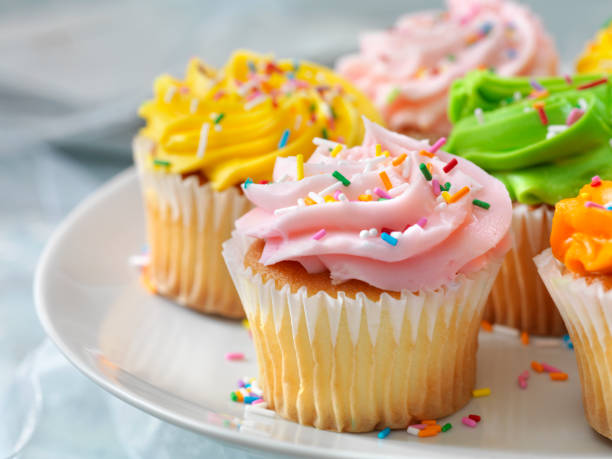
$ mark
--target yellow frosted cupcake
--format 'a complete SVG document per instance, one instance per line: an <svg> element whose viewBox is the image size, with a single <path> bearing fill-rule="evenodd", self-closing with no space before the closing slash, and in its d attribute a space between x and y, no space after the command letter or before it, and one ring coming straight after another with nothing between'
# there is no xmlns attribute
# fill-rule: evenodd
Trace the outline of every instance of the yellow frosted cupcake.
<svg viewBox="0 0 612 459"><path fill-rule="evenodd" d="M568 329L575 350L581 382L585 414L590 425L599 433L612 439L612 181L602 181L595 176L590 185L583 186L577 198L565 199L556 204L552 228L551 247L535 258L540 275L556 304Z"/></svg>
<svg viewBox="0 0 612 459"><path fill-rule="evenodd" d="M306 159L312 150L312 138L319 137L354 144L362 140L361 114L379 119L376 111L364 96L329 69L309 62L293 60L276 60L270 56L237 50L221 70L212 69L196 58L190 61L184 81L164 74L155 81L153 99L144 103L139 112L147 123L134 140L134 156L141 180L146 209L148 236L151 258L148 274L151 284L157 292L199 311L241 318L244 314L221 257L221 245L230 235L234 220L251 207L239 189L240 182L255 183L270 180L275 159L280 156L301 155Z"/></svg>
<svg viewBox="0 0 612 459"><path fill-rule="evenodd" d="M612 73L612 21L608 21L608 23L598 32L595 40L589 43L581 56L576 63L577 72L582 73Z"/></svg>

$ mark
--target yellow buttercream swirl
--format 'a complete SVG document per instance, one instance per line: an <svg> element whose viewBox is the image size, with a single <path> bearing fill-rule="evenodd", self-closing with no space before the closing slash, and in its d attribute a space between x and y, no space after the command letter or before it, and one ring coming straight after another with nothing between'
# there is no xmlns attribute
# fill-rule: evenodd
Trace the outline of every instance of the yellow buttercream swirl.
<svg viewBox="0 0 612 459"><path fill-rule="evenodd" d="M578 73L612 73L612 21L607 26L599 31L595 40L587 45L587 47L577 62L576 66Z"/></svg>
<svg viewBox="0 0 612 459"><path fill-rule="evenodd" d="M215 70L195 57L189 62L185 79L181 81L168 75L161 75L154 83L154 99L144 103L138 112L147 122L140 134L154 141L147 163L149 167L172 173L186 174L201 172L216 190L222 190L250 179L254 181L270 180L277 156L294 156L302 153L306 160L314 150L312 138L325 137L352 146L361 142L363 135L361 114L380 123L380 116L369 100L349 83L327 68L305 61L275 60L271 57L246 51L236 51L222 70Z"/></svg>

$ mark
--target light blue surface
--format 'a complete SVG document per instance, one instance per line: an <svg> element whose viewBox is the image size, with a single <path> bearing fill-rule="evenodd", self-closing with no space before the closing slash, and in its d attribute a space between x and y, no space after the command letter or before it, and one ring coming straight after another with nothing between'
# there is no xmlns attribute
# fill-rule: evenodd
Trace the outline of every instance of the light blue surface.
<svg viewBox="0 0 612 459"><path fill-rule="evenodd" d="M153 77L164 71L179 73L191 55L205 56L211 63L220 64L233 48L243 46L284 55L307 58L330 64L337 56L357 46L356 35L359 30L390 26L397 14L443 2L393 0L389 2L320 1L200 2L131 2L11 1L0 3L0 205L0 459L21 442L23 458L124 458L207 457L228 458L259 457L259 453L240 450L164 423L108 395L73 368L46 340L33 310L32 281L36 260L52 230L76 203L117 172L129 165L129 141L139 124L135 114L139 102L149 94ZM583 2L547 0L530 2L556 37L566 68L601 23L612 14L609 0Z"/></svg>

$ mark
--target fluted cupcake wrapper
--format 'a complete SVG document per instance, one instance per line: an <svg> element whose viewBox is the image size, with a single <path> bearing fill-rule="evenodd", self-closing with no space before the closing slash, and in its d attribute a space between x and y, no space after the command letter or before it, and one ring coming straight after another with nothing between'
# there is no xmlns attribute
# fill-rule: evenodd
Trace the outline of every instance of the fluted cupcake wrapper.
<svg viewBox="0 0 612 459"><path fill-rule="evenodd" d="M507 254L502 264L499 275L494 284L485 309L485 319L492 322L516 328L531 334L560 336L566 332L563 322L555 305L540 278L532 258L550 246L550 235L554 211L546 205L541 205L535 208L516 202L513 206L512 229L513 247Z"/></svg>
<svg viewBox="0 0 612 459"><path fill-rule="evenodd" d="M139 137L134 140L134 155L138 170L146 209L147 231L151 261L147 273L152 284L158 293L174 300L181 304L204 313L215 314L233 318L244 318L244 311L222 258L222 243L230 237L235 220L251 208L249 201L234 187L220 192L215 190L208 184L200 185L197 177L193 176L185 178L177 174L169 174L162 171L152 171L142 166L144 157L150 150L151 143L145 138Z"/></svg>
<svg viewBox="0 0 612 459"><path fill-rule="evenodd" d="M485 301L499 268L499 262L471 276L459 276L456 282L435 291L403 292L399 300L384 292L378 301L369 300L362 292L352 299L339 292L337 299L322 291L309 297L305 286L292 293L288 284L278 287L273 280L263 281L261 275L244 266L244 257L249 241L236 235L224 244L224 256L246 311L255 344L259 370L259 381L269 406L282 416L303 424L336 431L363 432L383 428L405 428L416 420L442 417L457 411L469 401L475 380L477 339Z"/></svg>
<svg viewBox="0 0 612 459"><path fill-rule="evenodd" d="M584 408L586 417L590 425L599 433L612 439L612 290L606 290L601 282L597 281L588 282L583 278L564 272L563 265L553 257L551 249L548 249L534 259L541 277L555 302L568 329L575 351L581 383Z"/></svg>

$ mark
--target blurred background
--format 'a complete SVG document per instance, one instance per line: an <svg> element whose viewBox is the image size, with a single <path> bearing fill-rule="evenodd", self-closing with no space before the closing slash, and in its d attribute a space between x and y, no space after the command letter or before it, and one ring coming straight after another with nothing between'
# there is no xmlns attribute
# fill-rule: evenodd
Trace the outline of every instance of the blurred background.
<svg viewBox="0 0 612 459"><path fill-rule="evenodd" d="M113 398L72 368L46 339L35 315L32 293L33 272L40 252L55 226L80 200L118 172L131 166L130 140L141 124L136 114L139 104L151 95L153 78L165 72L181 76L190 56L199 55L211 64L221 65L235 47L244 47L285 57L304 58L332 66L339 55L357 49L359 31L390 27L399 15L417 10L443 7L443 0L329 1L308 0L210 1L140 1L4 0L0 2L0 216L0 458L17 453L24 458L218 457L223 458L260 457L259 453L240 450L171 426ZM554 37L562 59L562 70L571 72L575 58L612 13L612 1L524 0L540 17Z"/></svg>

